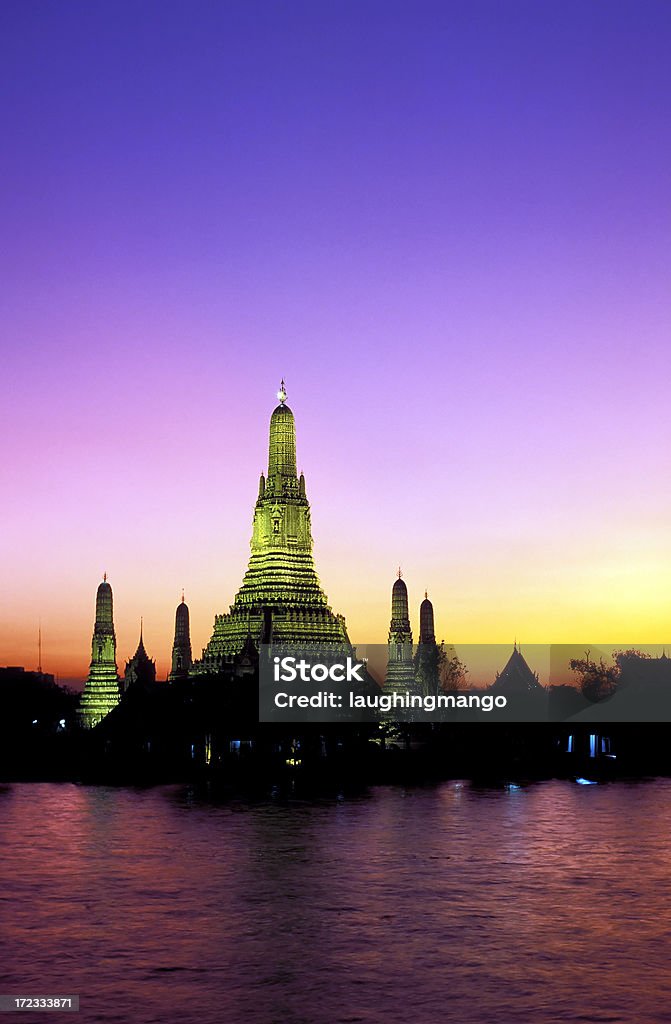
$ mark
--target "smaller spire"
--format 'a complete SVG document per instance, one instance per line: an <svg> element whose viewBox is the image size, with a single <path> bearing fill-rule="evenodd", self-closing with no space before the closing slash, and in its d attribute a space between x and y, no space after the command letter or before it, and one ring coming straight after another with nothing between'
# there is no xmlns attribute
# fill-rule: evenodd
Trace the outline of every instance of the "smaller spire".
<svg viewBox="0 0 671 1024"><path fill-rule="evenodd" d="M106 582L107 580L107 576L106 572L104 572L103 577L103 582Z"/></svg>
<svg viewBox="0 0 671 1024"><path fill-rule="evenodd" d="M140 640L140 644L142 644L143 640L143 616L141 616L141 621Z"/></svg>
<svg viewBox="0 0 671 1024"><path fill-rule="evenodd" d="M181 601L182 604L186 603L185 602L185 595L184 588L182 588Z"/></svg>
<svg viewBox="0 0 671 1024"><path fill-rule="evenodd" d="M428 600L428 590L425 589L425 600Z"/></svg>
<svg viewBox="0 0 671 1024"><path fill-rule="evenodd" d="M399 566L397 573L398 580L399 579L401 579L403 574L402 573L401 567Z"/></svg>
<svg viewBox="0 0 671 1024"><path fill-rule="evenodd" d="M287 397L285 381L282 377L279 391L277 393L277 397L279 400L281 405L284 405Z"/></svg>

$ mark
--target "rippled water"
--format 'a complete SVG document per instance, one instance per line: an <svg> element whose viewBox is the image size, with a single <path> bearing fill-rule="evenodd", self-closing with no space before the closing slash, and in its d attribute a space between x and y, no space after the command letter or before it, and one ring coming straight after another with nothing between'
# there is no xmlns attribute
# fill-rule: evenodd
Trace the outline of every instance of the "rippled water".
<svg viewBox="0 0 671 1024"><path fill-rule="evenodd" d="M671 924L671 780L583 787L567 782L549 782L511 791L479 789L463 782L426 789L379 789L363 799L314 805L214 806L196 801L184 789L119 790L61 785L11 785L0 789L1 889L0 992L80 993L82 1010L75 1021L222 1022L233 1020L283 1024L354 1022L580 1022L671 1022L670 928Z"/></svg>

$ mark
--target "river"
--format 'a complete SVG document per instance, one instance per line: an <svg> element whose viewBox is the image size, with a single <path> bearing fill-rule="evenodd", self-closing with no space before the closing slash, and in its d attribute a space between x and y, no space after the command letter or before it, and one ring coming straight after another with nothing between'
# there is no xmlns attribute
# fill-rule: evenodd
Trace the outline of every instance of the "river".
<svg viewBox="0 0 671 1024"><path fill-rule="evenodd" d="M559 1022L655 1024L671 1020L671 779L587 786L561 780L495 790L455 781L429 788L377 788L358 798L305 803L211 803L184 786L141 790L56 784L13 784L0 787L1 876L0 994L80 994L81 1011L71 1019L87 1022L317 1024L457 1022L461 1024L541 1024ZM54 1020L53 1015L28 1013L28 1020Z"/></svg>

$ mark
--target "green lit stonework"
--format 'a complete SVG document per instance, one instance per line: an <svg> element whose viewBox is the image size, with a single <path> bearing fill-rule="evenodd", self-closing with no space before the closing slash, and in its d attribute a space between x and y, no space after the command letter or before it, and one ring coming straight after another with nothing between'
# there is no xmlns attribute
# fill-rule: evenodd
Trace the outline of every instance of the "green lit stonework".
<svg viewBox="0 0 671 1024"><path fill-rule="evenodd" d="M78 715L80 723L84 728L93 728L118 704L120 697L120 684L116 662L116 639L113 620L113 599L111 586L105 579L98 588L96 600L96 617L92 640L92 649L89 673L79 704Z"/></svg>
<svg viewBox="0 0 671 1024"><path fill-rule="evenodd" d="M286 395L283 384L279 393L280 403L273 412L270 420L268 477L261 476L254 514L249 565L241 586L228 613L216 616L211 640L203 651L202 659L194 663L192 672L217 672L225 662L241 652L249 638L256 642L320 647L350 647L344 617L333 612L321 587L313 561L310 511L303 474L297 475L295 425L293 413L285 403Z"/></svg>
<svg viewBox="0 0 671 1024"><path fill-rule="evenodd" d="M415 687L415 676L413 654L413 640L409 617L407 588L400 571L392 589L392 613L388 641L388 660L385 685L385 692L397 692L403 694L408 690L413 691Z"/></svg>

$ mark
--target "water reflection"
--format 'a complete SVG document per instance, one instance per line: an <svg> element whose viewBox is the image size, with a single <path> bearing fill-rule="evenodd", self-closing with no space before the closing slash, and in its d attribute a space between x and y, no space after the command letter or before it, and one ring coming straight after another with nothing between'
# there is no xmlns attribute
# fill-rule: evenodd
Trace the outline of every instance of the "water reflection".
<svg viewBox="0 0 671 1024"><path fill-rule="evenodd" d="M0 789L3 917L0 990L78 991L84 1020L219 1022L231 1018L287 1024L385 1021L525 1022L600 1021L660 1024L671 1019L667 968L671 858L668 841L671 782L582 787L553 781L520 788L480 789L462 781L424 789L377 789L368 798L319 804L211 805L187 789L122 790L64 785L17 785Z"/></svg>

